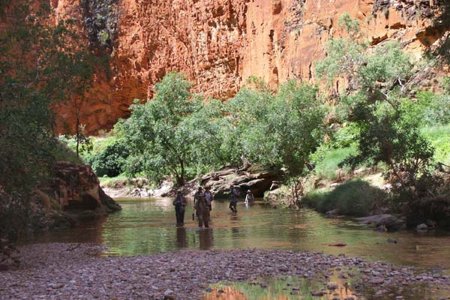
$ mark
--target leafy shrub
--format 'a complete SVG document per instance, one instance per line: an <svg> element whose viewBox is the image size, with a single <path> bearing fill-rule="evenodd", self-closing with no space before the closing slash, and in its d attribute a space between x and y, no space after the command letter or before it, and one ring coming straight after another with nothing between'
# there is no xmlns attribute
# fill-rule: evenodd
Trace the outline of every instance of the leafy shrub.
<svg viewBox="0 0 450 300"><path fill-rule="evenodd" d="M312 156L312 161L315 166L314 171L317 176L328 179L332 180L336 179L336 172L339 168L339 164L351 155L355 153L356 149L355 147L351 146L343 148L330 148L326 146L322 147Z"/></svg>
<svg viewBox="0 0 450 300"><path fill-rule="evenodd" d="M119 175L125 171L125 167L129 153L129 149L123 140L119 140L109 145L101 152L95 155L90 158L89 162L97 175L98 176L103 177L101 176L115 177Z"/></svg>
<svg viewBox="0 0 450 300"><path fill-rule="evenodd" d="M418 92L416 101L405 99L401 104L401 109L404 113L406 118L423 126L432 126L450 123L450 95L438 95L428 91Z"/></svg>
<svg viewBox="0 0 450 300"><path fill-rule="evenodd" d="M427 127L421 129L422 134L429 140L432 146L435 149L434 158L435 161L443 163L450 166L450 123L446 125L433 126Z"/></svg>
<svg viewBox="0 0 450 300"><path fill-rule="evenodd" d="M352 216L367 216L373 208L386 200L387 194L378 188L372 186L366 182L358 179L349 181L341 185L337 186L334 190L326 192L317 192L317 191L309 193L303 198L305 205L324 213L331 210L337 209L340 214Z"/></svg>
<svg viewBox="0 0 450 300"><path fill-rule="evenodd" d="M232 143L228 148L254 163L260 164L266 167L279 169L284 168L291 177L302 173L309 156L320 144L324 133L323 120L325 113L325 109L318 95L318 91L315 86L300 84L294 81L288 81L280 87L278 93L274 95L265 88L256 90L244 89L228 104L229 119L232 130L232 139L227 141Z"/></svg>

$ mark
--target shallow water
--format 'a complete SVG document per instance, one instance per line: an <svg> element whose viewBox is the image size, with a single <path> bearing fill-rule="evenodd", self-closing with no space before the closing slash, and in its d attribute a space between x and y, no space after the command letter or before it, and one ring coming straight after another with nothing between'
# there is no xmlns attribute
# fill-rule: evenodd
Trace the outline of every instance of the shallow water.
<svg viewBox="0 0 450 300"><path fill-rule="evenodd" d="M450 233L435 232L422 234L406 231L391 233L379 233L358 224L348 219L328 219L311 210L305 209L297 211L282 209L272 209L257 201L248 207L239 202L237 215L232 215L228 208L228 203L215 201L211 215L212 224L210 229L199 229L191 217L192 207L190 202L186 210L185 228L175 228L175 213L170 199L140 199L138 200L119 200L123 210L100 221L88 224L78 228L48 233L34 237L30 242L90 242L101 243L108 247L107 255L140 255L184 249L236 249L257 248L303 250L362 257L372 260L381 260L399 264L412 265L420 267L443 269L446 273L450 273ZM338 243L345 243L344 247L329 246ZM393 239L398 243L392 243Z"/></svg>

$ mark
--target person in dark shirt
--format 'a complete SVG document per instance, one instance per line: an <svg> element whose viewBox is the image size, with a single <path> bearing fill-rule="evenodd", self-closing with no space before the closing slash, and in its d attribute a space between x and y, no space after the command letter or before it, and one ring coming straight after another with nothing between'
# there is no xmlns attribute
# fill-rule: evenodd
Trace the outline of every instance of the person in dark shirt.
<svg viewBox="0 0 450 300"><path fill-rule="evenodd" d="M239 194L238 188L233 185L230 189L230 202L229 206L230 210L234 213L237 213L237 205Z"/></svg>
<svg viewBox="0 0 450 300"><path fill-rule="evenodd" d="M177 226L184 226L184 221L185 209L187 202L186 198L184 196L181 191L177 191L176 197L174 201L173 202L174 207L175 205L176 218L177 222Z"/></svg>
<svg viewBox="0 0 450 300"><path fill-rule="evenodd" d="M196 215L198 219L198 224L201 229L204 225L207 229L209 227L210 215L210 209L207 203L205 196L205 194L202 187L199 187L197 191L194 195L194 207L196 211Z"/></svg>
<svg viewBox="0 0 450 300"><path fill-rule="evenodd" d="M214 199L214 197L210 189L210 187L205 187L205 191L204 193L205 199L209 207L210 211L212 210L212 202Z"/></svg>

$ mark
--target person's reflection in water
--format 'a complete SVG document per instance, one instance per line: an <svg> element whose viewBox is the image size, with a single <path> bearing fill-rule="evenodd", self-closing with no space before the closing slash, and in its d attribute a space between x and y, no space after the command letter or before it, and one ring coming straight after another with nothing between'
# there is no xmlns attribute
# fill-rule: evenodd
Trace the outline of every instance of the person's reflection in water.
<svg viewBox="0 0 450 300"><path fill-rule="evenodd" d="M185 248L188 246L187 239L186 228L184 227L177 227L176 230L176 244L177 248Z"/></svg>
<svg viewBox="0 0 450 300"><path fill-rule="evenodd" d="M206 229L204 229L199 231L199 238L200 244L199 246L201 250L207 250L212 248L213 246L213 230L210 228Z"/></svg>
<svg viewBox="0 0 450 300"><path fill-rule="evenodd" d="M232 227L231 230L233 239L234 238L235 238L239 236L239 228L237 227Z"/></svg>
<svg viewBox="0 0 450 300"><path fill-rule="evenodd" d="M233 246L235 246L234 244L237 239L239 236L239 230L240 218L236 215L231 215L230 220L231 230L231 234L233 242Z"/></svg>
<svg viewBox="0 0 450 300"><path fill-rule="evenodd" d="M235 214L231 214L230 216L230 220L231 226L233 226L237 224L239 224L240 218L239 216Z"/></svg>

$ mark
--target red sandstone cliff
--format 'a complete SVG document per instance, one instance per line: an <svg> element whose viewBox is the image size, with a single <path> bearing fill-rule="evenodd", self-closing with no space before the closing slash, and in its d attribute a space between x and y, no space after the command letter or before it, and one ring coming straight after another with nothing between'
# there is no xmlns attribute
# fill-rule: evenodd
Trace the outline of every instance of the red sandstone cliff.
<svg viewBox="0 0 450 300"><path fill-rule="evenodd" d="M109 58L110 74L98 74L81 110L81 122L85 124L89 132L111 128L118 118L127 116L129 104L136 98L145 99L151 97L154 85L169 71L179 71L184 73L193 81L195 90L209 96L226 99L234 95L249 76L263 77L273 88L288 79L314 80L314 62L324 56L324 45L329 38L342 33L337 26L338 18L345 12L359 20L364 38L375 44L388 39L397 39L414 55L420 55L425 48L430 46L445 34L447 29L433 30L432 18L436 15L436 0L217 0L172 0L162 1L140 0L50 0L57 18L74 18L80 21L80 27L84 30L87 44ZM59 130L74 126L74 108L68 103L57 108Z"/></svg>

